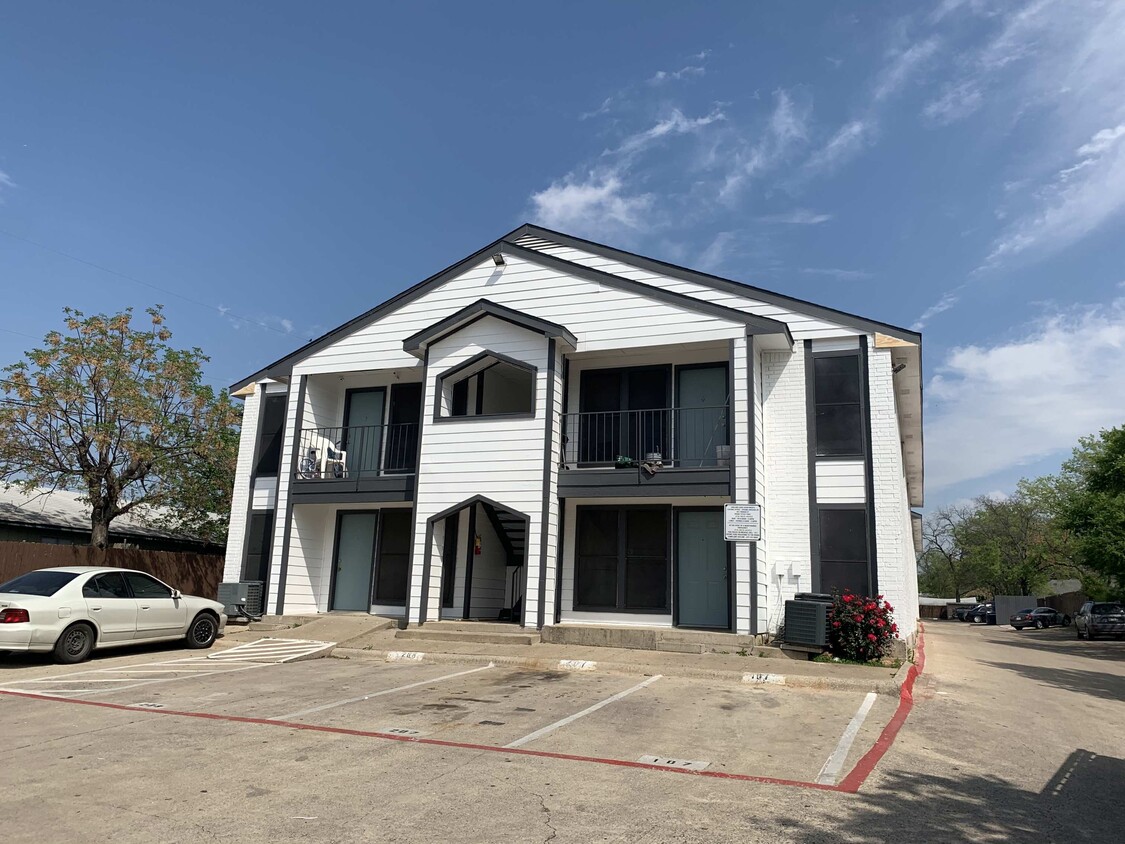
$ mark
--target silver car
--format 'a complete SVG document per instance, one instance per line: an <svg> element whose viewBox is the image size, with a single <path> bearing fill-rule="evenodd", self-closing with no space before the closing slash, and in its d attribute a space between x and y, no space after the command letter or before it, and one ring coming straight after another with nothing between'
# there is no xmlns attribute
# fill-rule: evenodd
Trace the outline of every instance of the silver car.
<svg viewBox="0 0 1125 844"><path fill-rule="evenodd" d="M226 617L222 603L184 594L144 572L108 567L62 567L36 570L0 584L0 651L27 652L52 652L59 663L72 664L85 660L93 650L149 642L184 640L189 648L209 648L225 629Z"/></svg>

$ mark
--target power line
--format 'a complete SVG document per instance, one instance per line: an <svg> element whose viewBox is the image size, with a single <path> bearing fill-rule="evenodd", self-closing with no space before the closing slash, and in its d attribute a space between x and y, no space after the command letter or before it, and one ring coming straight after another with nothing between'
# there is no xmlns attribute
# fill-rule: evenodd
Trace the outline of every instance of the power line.
<svg viewBox="0 0 1125 844"><path fill-rule="evenodd" d="M238 315L226 309L199 301L128 274L104 266L69 253L0 228L0 233L27 244L117 277L139 284L204 308L215 311L222 316L231 318L267 329L288 337L290 333L261 321Z"/></svg>

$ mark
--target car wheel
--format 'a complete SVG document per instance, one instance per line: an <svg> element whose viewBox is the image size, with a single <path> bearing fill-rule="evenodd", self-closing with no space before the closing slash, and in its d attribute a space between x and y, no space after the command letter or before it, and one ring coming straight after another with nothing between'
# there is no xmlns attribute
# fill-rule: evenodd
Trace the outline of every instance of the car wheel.
<svg viewBox="0 0 1125 844"><path fill-rule="evenodd" d="M1060 624L1065 627L1071 625L1072 621L1071 617L1067 615L1064 615Z"/></svg>
<svg viewBox="0 0 1125 844"><path fill-rule="evenodd" d="M1035 628L1037 629L1041 629L1045 626L1043 621L1041 619L1037 619L1034 624Z"/></svg>
<svg viewBox="0 0 1125 844"><path fill-rule="evenodd" d="M1075 626L1076 636L1079 640L1083 639L1083 632L1081 627L1076 623Z"/></svg>
<svg viewBox="0 0 1125 844"><path fill-rule="evenodd" d="M1022 625L1011 625L1018 631L1022 631L1023 627Z"/></svg>
<svg viewBox="0 0 1125 844"><path fill-rule="evenodd" d="M974 616L973 621L975 623L982 623L984 619L980 616Z"/></svg>
<svg viewBox="0 0 1125 844"><path fill-rule="evenodd" d="M89 624L78 623L66 628L57 640L53 650L55 660L62 664L75 664L83 661L88 658L93 649L95 642L95 632Z"/></svg>
<svg viewBox="0 0 1125 844"><path fill-rule="evenodd" d="M194 649L203 649L210 648L217 637L218 625L213 615L204 612L197 615L190 625L186 638L187 646Z"/></svg>
<svg viewBox="0 0 1125 844"><path fill-rule="evenodd" d="M1086 638L1088 641L1092 641L1096 639L1096 635L1094 631L1087 625L1086 632Z"/></svg>

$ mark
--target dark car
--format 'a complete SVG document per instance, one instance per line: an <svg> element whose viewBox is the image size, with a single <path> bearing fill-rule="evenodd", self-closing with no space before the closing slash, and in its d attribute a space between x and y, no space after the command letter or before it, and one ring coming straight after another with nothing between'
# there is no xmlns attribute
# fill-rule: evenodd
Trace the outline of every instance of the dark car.
<svg viewBox="0 0 1125 844"><path fill-rule="evenodd" d="M1117 639L1125 638L1125 607L1119 602L1097 602L1087 601L1076 614L1074 621L1078 638L1092 640L1101 635L1115 635Z"/></svg>
<svg viewBox="0 0 1125 844"><path fill-rule="evenodd" d="M965 622L969 621L968 615L979 605L971 605L969 606L962 606L954 608L953 618L958 621Z"/></svg>
<svg viewBox="0 0 1125 844"><path fill-rule="evenodd" d="M1037 607L1018 611L1010 617L1010 625L1019 631L1027 627L1034 627L1038 629L1053 626L1069 626L1071 620L1069 616L1049 607Z"/></svg>
<svg viewBox="0 0 1125 844"><path fill-rule="evenodd" d="M986 603L977 606L967 615L967 619L972 623L981 624L996 624L996 617L994 604L990 603Z"/></svg>

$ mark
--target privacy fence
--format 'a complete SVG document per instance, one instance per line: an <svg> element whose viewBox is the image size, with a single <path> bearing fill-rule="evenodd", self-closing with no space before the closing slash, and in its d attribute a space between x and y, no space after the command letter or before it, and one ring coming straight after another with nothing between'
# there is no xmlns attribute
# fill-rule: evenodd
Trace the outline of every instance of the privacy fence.
<svg viewBox="0 0 1125 844"><path fill-rule="evenodd" d="M214 599L222 576L224 559L221 555L113 548L101 549L88 546L62 545L16 542L0 542L0 583L32 570L50 567L73 566L103 566L128 568L147 572L185 593Z"/></svg>

